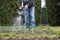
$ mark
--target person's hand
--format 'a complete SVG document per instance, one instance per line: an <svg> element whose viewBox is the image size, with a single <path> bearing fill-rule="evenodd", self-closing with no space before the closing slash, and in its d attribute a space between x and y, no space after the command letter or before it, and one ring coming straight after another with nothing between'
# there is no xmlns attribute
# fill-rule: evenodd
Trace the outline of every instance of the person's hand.
<svg viewBox="0 0 60 40"><path fill-rule="evenodd" d="M19 7L19 9L22 9L22 7Z"/></svg>
<svg viewBox="0 0 60 40"><path fill-rule="evenodd" d="M22 11L23 11L23 7L19 7L19 10Z"/></svg>
<svg viewBox="0 0 60 40"><path fill-rule="evenodd" d="M27 9L28 7L28 5L26 4L24 9Z"/></svg>

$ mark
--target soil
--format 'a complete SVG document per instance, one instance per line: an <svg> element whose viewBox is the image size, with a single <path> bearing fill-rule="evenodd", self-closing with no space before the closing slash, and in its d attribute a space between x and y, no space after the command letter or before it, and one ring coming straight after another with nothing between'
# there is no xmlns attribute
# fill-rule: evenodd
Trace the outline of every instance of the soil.
<svg viewBox="0 0 60 40"><path fill-rule="evenodd" d="M37 30L31 31L32 30L23 31L25 30L21 30L17 32L15 32L19 34L20 33L25 34L29 33L27 34L55 34L55 32L51 31L50 32L45 30L39 31L41 30Z"/></svg>
<svg viewBox="0 0 60 40"><path fill-rule="evenodd" d="M0 40L60 40L60 36L59 38L50 38L44 37L46 38L38 37L16 37L14 38L7 38L9 39L4 38L0 38ZM32 34L55 34L55 33L51 31L49 32L44 30L40 31L41 30L35 30L32 32L31 30L27 30L25 33L24 30L19 30L21 31L16 32L17 34L21 33L24 34L28 34L26 33L30 34L34 33ZM5 31L4 30L4 32L5 32Z"/></svg>
<svg viewBox="0 0 60 40"><path fill-rule="evenodd" d="M0 38L0 40L60 40L60 38L49 38L45 37L47 38L43 38L33 37L35 38L31 37L18 37L14 38L10 38L8 39Z"/></svg>
<svg viewBox="0 0 60 40"><path fill-rule="evenodd" d="M31 34L55 34L55 32L51 31L50 32L45 30L38 30L30 31L32 30L23 31L25 30L21 30L19 31L15 32L17 31L10 31L13 32L14 32L18 34L22 33L23 34L28 34L26 33ZM1 30L3 31L0 31L0 33L11 33L9 31L5 30Z"/></svg>

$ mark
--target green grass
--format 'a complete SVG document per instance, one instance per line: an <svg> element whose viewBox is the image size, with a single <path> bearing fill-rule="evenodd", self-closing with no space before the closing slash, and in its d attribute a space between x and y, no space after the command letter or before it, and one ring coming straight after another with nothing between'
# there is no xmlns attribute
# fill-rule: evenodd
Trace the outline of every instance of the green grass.
<svg viewBox="0 0 60 40"><path fill-rule="evenodd" d="M48 26L36 26L35 28L31 28L32 32L34 30L38 30L43 31L41 30L52 31L56 33L57 34L20 34L22 33L18 34L15 32L11 32L13 29L14 27L16 30L17 31L22 30L22 29L26 31L26 28L24 26L20 27L16 27L8 26L0 26L0 31L5 30L9 31L11 33L0 33L0 37L6 38L15 37L48 37L49 38L60 37L60 27L56 27ZM32 31L32 29L33 29L33 30Z"/></svg>

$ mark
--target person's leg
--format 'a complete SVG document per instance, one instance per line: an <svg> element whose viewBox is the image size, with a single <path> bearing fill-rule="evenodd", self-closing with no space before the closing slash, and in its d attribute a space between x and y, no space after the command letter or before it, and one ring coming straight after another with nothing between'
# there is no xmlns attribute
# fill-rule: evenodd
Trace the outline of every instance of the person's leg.
<svg viewBox="0 0 60 40"><path fill-rule="evenodd" d="M31 26L34 27L35 25L35 7L31 7L33 8L30 8L30 12L31 20Z"/></svg>
<svg viewBox="0 0 60 40"><path fill-rule="evenodd" d="M30 23L31 25L30 20L29 13L29 9L25 9L27 10L24 10L24 14L25 20L26 28L30 29Z"/></svg>

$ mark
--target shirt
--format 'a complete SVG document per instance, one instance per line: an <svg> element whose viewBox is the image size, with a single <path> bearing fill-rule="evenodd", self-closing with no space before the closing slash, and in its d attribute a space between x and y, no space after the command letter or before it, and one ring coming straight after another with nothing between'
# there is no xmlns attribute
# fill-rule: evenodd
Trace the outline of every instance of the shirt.
<svg viewBox="0 0 60 40"><path fill-rule="evenodd" d="M35 6L34 5L33 0L19 0L19 4L18 2L19 5L17 6L21 7L26 5L27 4L28 4L28 8ZM23 3L22 4L22 2L23 2Z"/></svg>

